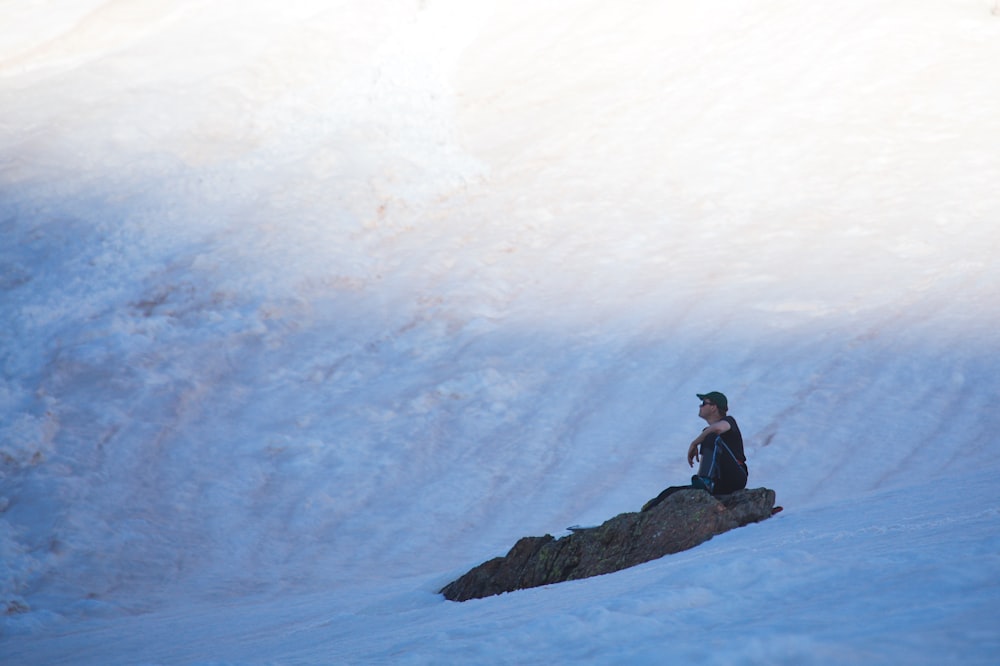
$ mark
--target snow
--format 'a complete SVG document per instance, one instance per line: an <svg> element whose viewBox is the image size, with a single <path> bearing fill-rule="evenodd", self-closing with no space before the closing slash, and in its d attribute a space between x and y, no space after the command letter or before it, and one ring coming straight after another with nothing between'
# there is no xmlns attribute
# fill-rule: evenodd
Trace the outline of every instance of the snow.
<svg viewBox="0 0 1000 666"><path fill-rule="evenodd" d="M989 0L699 3L489 0L225 2L221 1L0 0L0 498L0 662L25 664L636 663L995 663L1000 647L999 417L993 406L1000 382L1000 18ZM456 604L436 590L526 535L565 534L565 525L600 523L689 478L685 447L701 427L694 393L723 390L745 435L752 485L774 488L785 512L678 554L610 575Z"/></svg>

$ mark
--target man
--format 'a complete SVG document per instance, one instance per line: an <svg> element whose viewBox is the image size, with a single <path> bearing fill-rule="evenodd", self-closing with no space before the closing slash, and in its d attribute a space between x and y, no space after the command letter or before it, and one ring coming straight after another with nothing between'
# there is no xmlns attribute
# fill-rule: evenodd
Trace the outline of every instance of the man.
<svg viewBox="0 0 1000 666"><path fill-rule="evenodd" d="M646 511L657 505L674 492L687 489L703 489L714 495L728 494L746 487L748 475L742 437L736 420L728 414L728 400L722 392L715 391L696 395L702 400L698 415L709 424L690 444L687 455L689 466L693 467L695 460L699 462L698 473L692 477L692 485L667 488L657 497L647 502L641 511Z"/></svg>

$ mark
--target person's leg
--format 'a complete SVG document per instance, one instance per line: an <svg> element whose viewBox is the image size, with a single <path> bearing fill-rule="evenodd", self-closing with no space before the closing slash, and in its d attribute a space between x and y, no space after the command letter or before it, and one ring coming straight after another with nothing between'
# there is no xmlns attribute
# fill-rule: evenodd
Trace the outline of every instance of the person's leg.
<svg viewBox="0 0 1000 666"><path fill-rule="evenodd" d="M692 477L692 486L703 489L711 493L715 493L715 487L718 482L720 474L719 455L722 447L718 446L719 438L707 439L700 445L700 461L698 473Z"/></svg>
<svg viewBox="0 0 1000 666"><path fill-rule="evenodd" d="M747 469L740 463L721 437L717 437L710 443L702 444L702 463L699 468L700 481L692 480L695 485L701 485L714 494L728 494L746 487L747 481Z"/></svg>
<svg viewBox="0 0 1000 666"><path fill-rule="evenodd" d="M641 512L648 511L659 504L668 497L676 492L683 490L691 489L693 486L677 486L673 487L669 487L660 493L657 497L650 500L642 507Z"/></svg>

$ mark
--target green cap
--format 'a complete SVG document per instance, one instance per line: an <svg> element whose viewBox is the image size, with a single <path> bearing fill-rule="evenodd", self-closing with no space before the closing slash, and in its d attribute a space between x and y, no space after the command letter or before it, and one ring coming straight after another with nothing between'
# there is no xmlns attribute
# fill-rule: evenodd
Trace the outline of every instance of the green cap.
<svg viewBox="0 0 1000 666"><path fill-rule="evenodd" d="M726 396L722 393L717 391L713 391L705 394L696 394L699 399L708 401L718 406L722 410L728 410L728 402Z"/></svg>

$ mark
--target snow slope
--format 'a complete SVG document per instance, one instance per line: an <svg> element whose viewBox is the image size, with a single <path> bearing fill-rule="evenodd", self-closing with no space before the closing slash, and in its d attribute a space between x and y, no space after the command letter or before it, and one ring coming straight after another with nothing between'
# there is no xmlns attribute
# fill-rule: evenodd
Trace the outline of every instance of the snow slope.
<svg viewBox="0 0 1000 666"><path fill-rule="evenodd" d="M0 406L0 662L34 664L241 663L845 663L993 663L1000 652L1000 517L997 396L1000 372L1000 18L984 0L669 2L382 0L366 2L176 0L0 2ZM689 551L612 575L454 605L435 594L443 585L517 540L629 511L690 475L683 453L698 428L696 391L724 390L746 437L752 484L774 488L787 512Z"/></svg>

